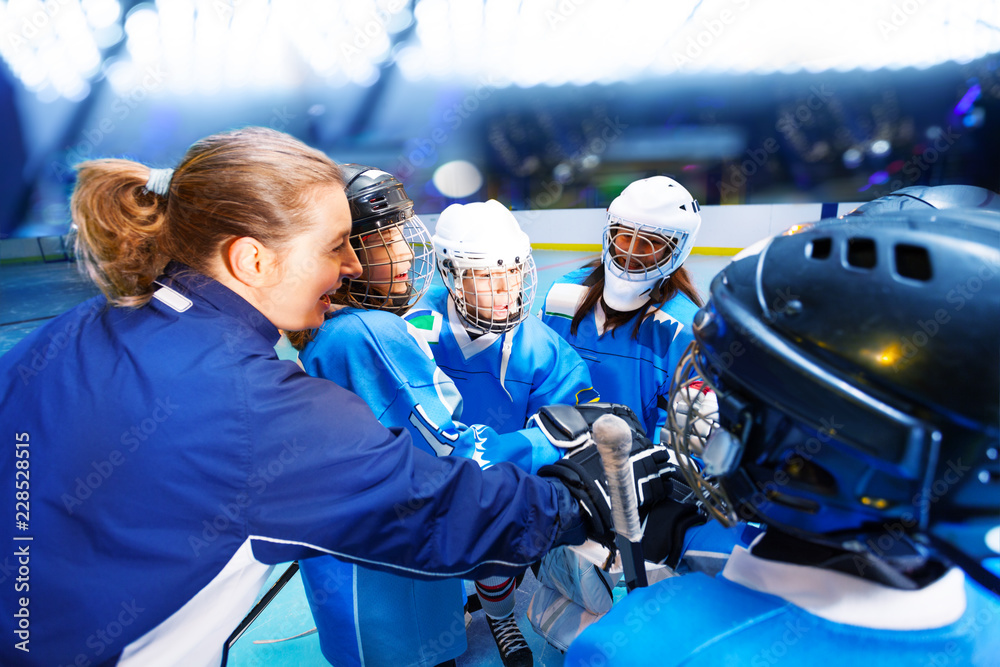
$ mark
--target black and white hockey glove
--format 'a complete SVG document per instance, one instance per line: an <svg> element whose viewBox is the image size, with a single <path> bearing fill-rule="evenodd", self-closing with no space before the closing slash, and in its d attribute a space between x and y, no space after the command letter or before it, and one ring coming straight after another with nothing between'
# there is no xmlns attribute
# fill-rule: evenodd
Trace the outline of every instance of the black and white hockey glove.
<svg viewBox="0 0 1000 667"><path fill-rule="evenodd" d="M636 487L636 496L641 517L644 509L670 496L676 467L670 463L667 448L652 445L635 415L627 406L607 403L594 403L579 406L565 405L545 406L528 423L538 426L555 446L568 450L562 459L539 470L539 475L558 479L568 488L580 505L588 537L610 547L614 541L610 501L605 473L601 458L591 436L593 423L603 414L613 414L622 418L632 431L632 450L629 458Z"/></svg>

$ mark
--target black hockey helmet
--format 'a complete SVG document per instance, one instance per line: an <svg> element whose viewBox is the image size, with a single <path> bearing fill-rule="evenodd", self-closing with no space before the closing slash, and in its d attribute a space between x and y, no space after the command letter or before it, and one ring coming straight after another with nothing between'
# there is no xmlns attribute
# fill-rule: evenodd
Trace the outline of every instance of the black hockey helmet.
<svg viewBox="0 0 1000 667"><path fill-rule="evenodd" d="M987 210L1000 211L1000 195L988 189L970 185L942 185L938 186L912 186L903 188L860 205L846 215L854 216L896 212L906 210L921 210L959 208L975 208Z"/></svg>
<svg viewBox="0 0 1000 667"><path fill-rule="evenodd" d="M352 213L352 233L368 233L382 227L398 225L413 215L413 202L407 195L401 182L389 173L370 166L349 163L340 165L344 176L345 190Z"/></svg>
<svg viewBox="0 0 1000 667"><path fill-rule="evenodd" d="M356 164L341 164L346 193L352 216L350 241L362 264L362 274L358 279L346 280L334 296L334 301L360 308L385 310L396 313L403 313L424 294L432 282L435 268L433 247L428 230L414 211L413 203L398 180L390 174L374 167Z"/></svg>
<svg viewBox="0 0 1000 667"><path fill-rule="evenodd" d="M971 576L989 578L979 561L1000 552L1000 416L1000 213L952 209L880 214L859 227L857 218L834 219L800 227L745 251L712 280L710 301L695 315L693 343L676 373L670 404L683 402L691 382L682 366L688 364L716 391L719 426L699 442L690 432L674 439L683 472L715 516L727 523L740 519L764 522L785 532L852 551L871 552L889 534L885 550L903 539L912 539L961 564Z"/></svg>

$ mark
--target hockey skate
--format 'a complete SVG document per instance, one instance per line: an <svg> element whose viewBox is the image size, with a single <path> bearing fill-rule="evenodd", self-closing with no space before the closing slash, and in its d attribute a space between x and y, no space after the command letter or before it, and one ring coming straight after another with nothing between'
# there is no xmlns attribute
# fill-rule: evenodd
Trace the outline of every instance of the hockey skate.
<svg viewBox="0 0 1000 667"><path fill-rule="evenodd" d="M487 615L486 619L490 630L495 640L503 663L505 667L533 667L532 653L515 621L514 614L512 613L501 619L493 619Z"/></svg>

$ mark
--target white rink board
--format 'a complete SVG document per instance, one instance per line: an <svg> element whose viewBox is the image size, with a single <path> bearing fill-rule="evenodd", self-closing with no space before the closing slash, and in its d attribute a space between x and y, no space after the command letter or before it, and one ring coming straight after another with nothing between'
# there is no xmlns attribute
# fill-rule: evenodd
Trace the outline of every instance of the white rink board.
<svg viewBox="0 0 1000 667"><path fill-rule="evenodd" d="M701 208L702 223L694 252L701 250L711 253L733 254L761 239L780 233L793 225L818 221L821 217L822 203L796 204L705 206ZM557 209L547 210L513 211L522 228L528 235L533 245L543 245L551 250L565 245L567 250L580 248L572 246L599 246L606 219L606 209ZM439 214L421 214L420 217L432 233ZM859 202L838 204L837 215L843 215L857 207Z"/></svg>

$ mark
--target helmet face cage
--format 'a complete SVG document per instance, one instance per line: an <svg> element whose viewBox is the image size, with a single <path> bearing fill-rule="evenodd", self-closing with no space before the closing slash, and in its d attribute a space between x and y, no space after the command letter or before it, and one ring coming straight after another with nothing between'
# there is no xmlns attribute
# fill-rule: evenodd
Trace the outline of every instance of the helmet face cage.
<svg viewBox="0 0 1000 667"><path fill-rule="evenodd" d="M715 401L710 402L702 400L707 391L717 391L708 380L709 374L702 371L698 343L695 339L685 350L673 375L669 392L669 405L664 443L675 451L678 467L704 509L725 527L731 527L739 521L733 503L725 490L704 467L706 445L711 438L722 435L718 420L718 407Z"/></svg>
<svg viewBox="0 0 1000 667"><path fill-rule="evenodd" d="M429 233L421 220L415 215L395 223L368 229L350 236L350 241L357 254L362 267L362 275L357 279L345 281L345 286L338 294L341 302L358 308L384 310L395 313L403 313L424 294L431 284L434 268L434 252Z"/></svg>
<svg viewBox="0 0 1000 667"><path fill-rule="evenodd" d="M636 223L609 213L603 240L603 260L606 270L618 277L627 281L647 281L653 279L666 278L677 269L682 260L681 254L687 243L689 232L677 230L666 230L661 227Z"/></svg>
<svg viewBox="0 0 1000 667"><path fill-rule="evenodd" d="M490 260L472 260L468 258L440 258L439 269L446 286L453 298L456 309L466 322L469 329L478 333L503 333L513 328L528 317L534 296L537 279L536 267L529 248L523 254L516 256L509 262L502 259Z"/></svg>

